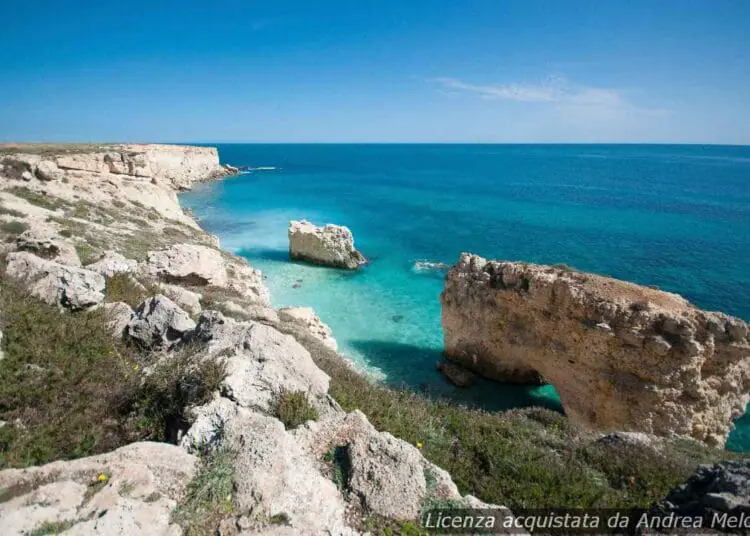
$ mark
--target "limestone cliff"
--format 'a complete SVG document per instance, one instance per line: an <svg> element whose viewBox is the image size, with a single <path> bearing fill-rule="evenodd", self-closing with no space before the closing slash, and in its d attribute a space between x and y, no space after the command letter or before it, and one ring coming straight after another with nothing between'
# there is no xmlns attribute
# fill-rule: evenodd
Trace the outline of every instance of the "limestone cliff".
<svg viewBox="0 0 750 536"><path fill-rule="evenodd" d="M522 382L546 381L554 385L570 418L596 429L640 431L661 435L687 435L716 446L724 443L734 420L743 413L750 397L750 343L747 323L721 313L700 310L680 296L618 280L559 267L487 260L464 253L447 277L441 299L446 355L451 359L491 379Z"/></svg>
<svg viewBox="0 0 750 536"><path fill-rule="evenodd" d="M476 505L476 498L462 496L448 474L425 459L417 447L374 428L360 412L344 412L328 393L329 378L314 362L309 350L297 340L310 337L332 352L336 344L328 327L309 309L273 310L261 274L244 260L219 249L218 239L207 233L180 207L176 192L202 180L227 174L214 149L198 147L110 145L39 148L34 146L0 147L0 240L1 274L66 315L83 315L101 307L108 313L112 336L145 353L150 362L172 364L181 350L195 351L197 360L218 362L226 373L206 404L182 408L190 419L169 438L180 445L132 444L106 454L32 468L0 471L0 496L0 522L6 535L70 528L75 534L170 535L181 533L173 515L196 469L196 455L211 450L231 452L232 507L216 519L208 518L212 534L326 534L348 536L366 530L366 518L414 519L428 501L447 500ZM274 408L284 393L302 393L319 418L295 428L286 428ZM346 494L333 483L323 457L333 449L345 453L349 479ZM25 429L25 422L1 422L5 432ZM137 366L132 374L151 374Z"/></svg>

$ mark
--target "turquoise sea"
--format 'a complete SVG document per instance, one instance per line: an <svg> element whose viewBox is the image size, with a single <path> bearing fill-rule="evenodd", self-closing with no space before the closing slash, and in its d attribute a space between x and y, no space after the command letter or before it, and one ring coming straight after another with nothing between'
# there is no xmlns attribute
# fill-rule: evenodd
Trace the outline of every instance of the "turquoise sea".
<svg viewBox="0 0 750 536"><path fill-rule="evenodd" d="M333 330L341 351L361 367L384 380L495 409L535 403L560 408L553 389L487 383L468 391L449 387L434 370L442 347L439 298L443 272L414 268L417 261L453 264L464 250L490 258L561 264L678 292L702 308L724 311L750 321L750 146L619 145L274 145L218 144L222 161L251 168L246 174L202 186L181 196L183 204L192 208L204 227L221 238L223 246L241 255L265 273L275 306L310 305ZM356 274L288 262L287 221L305 218L317 224L334 223L350 226L357 246L372 262ZM730 438L728 448L750 451L750 417L745 415Z"/></svg>

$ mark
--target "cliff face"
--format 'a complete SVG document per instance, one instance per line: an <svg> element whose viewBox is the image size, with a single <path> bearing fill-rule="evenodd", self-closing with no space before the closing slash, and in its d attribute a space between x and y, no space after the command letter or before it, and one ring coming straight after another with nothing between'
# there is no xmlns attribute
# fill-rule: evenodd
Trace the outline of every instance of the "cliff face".
<svg viewBox="0 0 750 536"><path fill-rule="evenodd" d="M447 276L441 299L446 355L451 359L491 379L522 382L538 382L543 379L554 385L570 418L596 429L640 431L662 435L687 435L717 446L725 441L734 420L743 413L750 397L750 343L747 323L721 313L698 310L681 296L597 275L576 272L566 268L487 260L465 253Z"/></svg>
<svg viewBox="0 0 750 536"><path fill-rule="evenodd" d="M365 529L365 516L374 515L392 519L414 518L432 500L476 501L462 496L448 474L425 459L417 447L375 429L359 411L344 412L328 393L329 379L298 339L320 341L328 351L336 346L330 331L311 310L273 310L261 274L242 259L219 249L218 239L203 231L180 207L176 192L198 181L227 174L214 149L190 147L128 146L0 149L0 202L0 291L7 280L24 286L27 291L64 315L85 315L102 308L111 322L112 337L144 352L147 365L180 368L179 351L191 351L198 362L215 362L226 370L204 404L180 408L189 422L172 439L180 445L130 444L108 454L33 468L0 471L0 488L13 491L13 500L0 505L0 522L6 534L25 534L63 519L76 527L76 534L175 534L173 511L196 468L195 454L211 449L231 452L232 511L204 521L220 525L222 534L325 534L352 536ZM296 429L283 425L276 405L288 393L301 395L319 417ZM345 454L349 494L337 489L322 460L332 450ZM9 435L33 427L18 419L2 423ZM129 368L128 373L145 382L145 367ZM3 362L28 359L15 350ZM1 328L15 322L0 311ZM154 485L164 497L152 501ZM275 517L284 520L284 526L268 522ZM131 501L129 492L144 500ZM190 382L185 391L197 390Z"/></svg>
<svg viewBox="0 0 750 536"><path fill-rule="evenodd" d="M188 189L197 181L220 177L231 173L228 168L220 165L217 148L188 146L128 144L130 145L76 146L67 152L61 151L56 154L43 151L12 154L2 159L7 166L6 175L27 180L35 177L41 180L55 180L69 176L80 177L87 174L125 176L133 180L163 181L176 189Z"/></svg>

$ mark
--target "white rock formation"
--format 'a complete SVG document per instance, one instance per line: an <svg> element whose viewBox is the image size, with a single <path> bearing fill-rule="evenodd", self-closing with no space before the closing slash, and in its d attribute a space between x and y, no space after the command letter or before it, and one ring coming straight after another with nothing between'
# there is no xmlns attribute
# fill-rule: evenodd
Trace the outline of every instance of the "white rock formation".
<svg viewBox="0 0 750 536"><path fill-rule="evenodd" d="M316 264L348 269L355 269L366 262L364 256L354 248L353 235L347 227L329 224L322 227L318 227L307 221L290 221L288 231L290 258L294 260L300 260Z"/></svg>
<svg viewBox="0 0 750 536"><path fill-rule="evenodd" d="M122 273L132 273L136 271L138 265L137 261L127 258L121 254L114 251L106 251L100 259L86 267L88 269L109 277Z"/></svg>
<svg viewBox="0 0 750 536"><path fill-rule="evenodd" d="M31 253L25 252L14 252L7 256L6 274L14 278L27 281L30 290L35 296L52 305L59 305L75 310L85 309L99 303L104 300L105 279L101 274L80 268L67 266L43 259Z"/></svg>
<svg viewBox="0 0 750 536"><path fill-rule="evenodd" d="M527 382L545 379L556 387L567 415L575 421L603 431L632 431L660 435L687 435L714 445L723 445L735 419L742 415L750 398L750 341L746 322L721 313L701 311L678 295L596 275L581 273L564 268L512 262L490 261L465 253L447 276L441 299L446 356L491 379Z"/></svg>
<svg viewBox="0 0 750 536"><path fill-rule="evenodd" d="M32 228L22 233L15 241L15 246L17 250L30 252L42 258L71 266L82 266L74 246L70 241L62 239L60 236L37 228Z"/></svg>
<svg viewBox="0 0 750 536"><path fill-rule="evenodd" d="M212 285L217 286L225 286L227 282L227 273L224 261L219 251L203 246L183 243L175 245L163 250L149 252L144 268L145 272L167 283L177 283L196 286Z"/></svg>
<svg viewBox="0 0 750 536"><path fill-rule="evenodd" d="M124 334L126 329L133 318L134 313L130 306L123 302L105 303L103 306L113 332L116 338L121 338Z"/></svg>
<svg viewBox="0 0 750 536"><path fill-rule="evenodd" d="M196 337L208 342L208 354L226 356L228 374L224 382L223 391L227 397L244 407L267 411L283 389L290 391L304 391L313 399L326 397L329 377L317 368L308 351L291 336L283 334L272 327L254 322L237 322L214 311L201 314L196 331Z"/></svg>
<svg viewBox="0 0 750 536"><path fill-rule="evenodd" d="M173 536L182 532L170 520L171 512L184 495L187 484L196 472L197 458L178 447L163 443L146 442L131 444L106 454L70 461L61 461L38 467L0 471L0 489L10 494L10 498L0 503L0 524L3 536L22 536L30 533L47 523L70 521L74 525L64 532L71 535L152 536ZM106 477L105 484L96 485L100 474Z"/></svg>
<svg viewBox="0 0 750 536"><path fill-rule="evenodd" d="M182 308L192 315L196 315L200 313L202 309L200 301L201 299L201 295L178 285L175 285L162 283L158 285L164 293Z"/></svg>
<svg viewBox="0 0 750 536"><path fill-rule="evenodd" d="M335 351L337 350L337 342L332 335L332 331L330 327L321 321L313 309L309 307L289 307L287 308L282 308L278 310L278 316L280 320L297 322L308 330L313 335L322 341L324 345Z"/></svg>
<svg viewBox="0 0 750 536"><path fill-rule="evenodd" d="M127 335L145 347L171 346L196 328L196 324L187 313L178 307L172 300L162 295L157 295L145 300L135 309L133 317L127 325Z"/></svg>

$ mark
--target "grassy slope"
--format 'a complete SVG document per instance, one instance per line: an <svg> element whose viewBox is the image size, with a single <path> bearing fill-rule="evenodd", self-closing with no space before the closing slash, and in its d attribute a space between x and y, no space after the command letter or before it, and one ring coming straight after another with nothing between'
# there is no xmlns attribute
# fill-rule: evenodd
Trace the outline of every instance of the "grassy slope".
<svg viewBox="0 0 750 536"><path fill-rule="evenodd" d="M664 441L659 448L611 445L596 441L596 436L574 426L562 415L539 408L493 413L464 408L448 402L431 400L422 395L371 383L353 370L334 353L294 324L283 324L282 330L295 336L311 353L317 365L331 377L330 393L345 410L361 409L376 427L414 444L421 444L425 457L448 471L463 493L471 493L485 501L514 508L551 507L644 507L661 498L673 487L686 479L698 465L734 456L728 452L711 449L691 440Z"/></svg>

